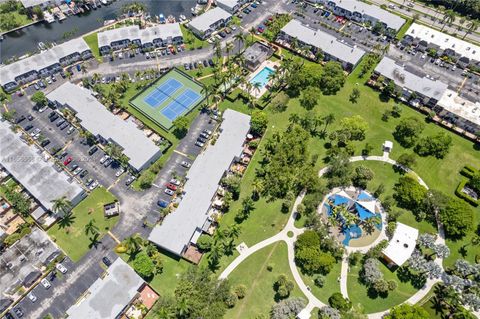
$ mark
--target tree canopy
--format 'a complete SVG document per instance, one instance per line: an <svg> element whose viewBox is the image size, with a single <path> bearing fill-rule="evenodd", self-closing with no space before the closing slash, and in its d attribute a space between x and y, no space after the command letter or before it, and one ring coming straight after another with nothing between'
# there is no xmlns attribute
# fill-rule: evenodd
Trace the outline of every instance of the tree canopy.
<svg viewBox="0 0 480 319"><path fill-rule="evenodd" d="M402 119L398 125L397 125L393 134L396 140L403 146L407 148L414 146L423 130L424 130L425 124L421 122L418 118L414 117L407 117L409 118Z"/></svg>
<svg viewBox="0 0 480 319"><path fill-rule="evenodd" d="M457 238L465 236L473 227L473 211L469 204L464 201L460 199L454 198L450 198L446 206L440 210L440 219L444 227L446 234L451 237Z"/></svg>
<svg viewBox="0 0 480 319"><path fill-rule="evenodd" d="M427 193L427 189L421 185L413 178L409 176L403 176L405 177L400 177L397 184L395 184L395 192L394 197L397 201L400 207L413 210L418 210L422 205Z"/></svg>
<svg viewBox="0 0 480 319"><path fill-rule="evenodd" d="M384 318L387 319L426 319L430 318L428 312L420 306L416 305L411 305L407 303L404 303L400 305L393 307L390 311Z"/></svg>
<svg viewBox="0 0 480 319"><path fill-rule="evenodd" d="M320 88L323 94L328 95L332 95L337 93L343 86L346 80L346 75L345 77L344 71L340 63L334 61L330 61L325 64L320 80Z"/></svg>
<svg viewBox="0 0 480 319"><path fill-rule="evenodd" d="M256 110L252 112L251 117L251 130L253 134L258 135L263 135L267 127L268 122L268 118L266 113L260 110Z"/></svg>

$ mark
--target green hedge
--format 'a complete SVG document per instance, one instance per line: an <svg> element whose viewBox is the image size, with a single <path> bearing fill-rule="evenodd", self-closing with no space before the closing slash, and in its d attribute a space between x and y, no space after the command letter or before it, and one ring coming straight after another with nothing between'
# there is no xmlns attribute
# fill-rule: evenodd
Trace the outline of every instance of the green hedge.
<svg viewBox="0 0 480 319"><path fill-rule="evenodd" d="M456 191L455 192L456 195L475 207L476 207L480 204L480 200L476 200L471 197L468 195L462 192L462 190L468 182L469 180L465 178L464 177L457 187Z"/></svg>
<svg viewBox="0 0 480 319"><path fill-rule="evenodd" d="M470 178L475 174L477 170L473 167L469 165L465 165L463 169L460 172L462 175L468 178Z"/></svg>

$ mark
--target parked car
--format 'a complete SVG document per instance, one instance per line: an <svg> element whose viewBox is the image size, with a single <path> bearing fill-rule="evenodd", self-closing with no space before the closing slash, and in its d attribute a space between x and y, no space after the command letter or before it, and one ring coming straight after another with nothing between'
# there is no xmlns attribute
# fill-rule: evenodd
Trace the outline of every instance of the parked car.
<svg viewBox="0 0 480 319"><path fill-rule="evenodd" d="M175 191L177 190L177 186L171 183L167 183L166 186L167 188L172 190Z"/></svg>
<svg viewBox="0 0 480 319"><path fill-rule="evenodd" d="M27 295L27 296L29 300L33 303L38 299L32 292Z"/></svg>
<svg viewBox="0 0 480 319"><path fill-rule="evenodd" d="M50 118L51 123L52 122L56 121L59 117L60 116L56 113L53 113L55 114L51 117Z"/></svg>
<svg viewBox="0 0 480 319"><path fill-rule="evenodd" d="M26 117L22 115L23 116L18 117L15 121L16 124L18 124L25 120L26 118Z"/></svg>
<svg viewBox="0 0 480 319"><path fill-rule="evenodd" d="M125 170L123 169L125 168L120 168L115 174L116 177L118 177L123 174Z"/></svg>
<svg viewBox="0 0 480 319"><path fill-rule="evenodd" d="M98 181L94 181L89 187L89 190L93 190L99 185Z"/></svg>
<svg viewBox="0 0 480 319"><path fill-rule="evenodd" d="M75 129L76 128L72 126L67 130L67 134L69 135L73 133Z"/></svg>
<svg viewBox="0 0 480 319"><path fill-rule="evenodd" d="M184 65L185 70L189 70L190 68L189 69L189 65L190 64L186 63Z"/></svg>
<svg viewBox="0 0 480 319"><path fill-rule="evenodd" d="M89 149L88 153L90 156L94 154L98 149L98 148L97 146L93 146Z"/></svg>
<svg viewBox="0 0 480 319"><path fill-rule="evenodd" d="M202 143L206 143L207 141L208 140L202 137L198 137L197 140L198 141Z"/></svg>
<svg viewBox="0 0 480 319"><path fill-rule="evenodd" d="M88 178L86 182L85 183L85 184L87 187L91 185L92 184L94 180L92 178Z"/></svg>
<svg viewBox="0 0 480 319"><path fill-rule="evenodd" d="M81 167L77 167L73 172L74 176L75 175L81 174L79 173L82 172L83 169Z"/></svg>
<svg viewBox="0 0 480 319"><path fill-rule="evenodd" d="M49 289L51 287L51 283L45 278L44 277L41 281L42 286L46 289Z"/></svg>
<svg viewBox="0 0 480 319"><path fill-rule="evenodd" d="M196 140L195 145L199 147L203 147L205 144L199 141L197 141Z"/></svg>
<svg viewBox="0 0 480 319"><path fill-rule="evenodd" d="M23 317L24 314L21 308L20 307L16 307L15 309L14 307L14 313L15 313L17 317Z"/></svg>
<svg viewBox="0 0 480 319"><path fill-rule="evenodd" d="M49 143L50 145L50 140L48 139L46 139L42 141L40 145L43 147L46 147Z"/></svg>
<svg viewBox="0 0 480 319"><path fill-rule="evenodd" d="M85 169L79 174L80 178L83 178L88 175L88 171L89 170Z"/></svg>
<svg viewBox="0 0 480 319"><path fill-rule="evenodd" d="M100 160L100 164L104 164L106 160L107 161L110 157L109 155L104 155Z"/></svg>
<svg viewBox="0 0 480 319"><path fill-rule="evenodd" d="M30 121L34 120L34 118L30 113L27 117L28 120Z"/></svg>
<svg viewBox="0 0 480 319"><path fill-rule="evenodd" d="M102 258L102 261L108 268L112 263L108 257L106 256Z"/></svg>
<svg viewBox="0 0 480 319"><path fill-rule="evenodd" d="M186 168L190 168L191 167L191 163L190 163L186 161L182 161L181 164L182 166Z"/></svg>
<svg viewBox="0 0 480 319"><path fill-rule="evenodd" d="M34 126L30 124L28 125L23 129L26 131L28 131L32 129L33 127Z"/></svg>
<svg viewBox="0 0 480 319"><path fill-rule="evenodd" d="M169 204L167 201L163 200L158 200L157 203L158 206L164 208L168 207L168 203Z"/></svg>
<svg viewBox="0 0 480 319"><path fill-rule="evenodd" d="M72 172L76 170L78 168L78 164L73 164L70 168L70 169Z"/></svg>
<svg viewBox="0 0 480 319"><path fill-rule="evenodd" d="M59 130L64 130L66 128L70 125L68 122L64 122L59 128L61 129Z"/></svg>
<svg viewBox="0 0 480 319"><path fill-rule="evenodd" d="M69 157L62 163L66 166L70 163L72 163L70 162L74 159L71 157Z"/></svg>
<svg viewBox="0 0 480 319"><path fill-rule="evenodd" d="M39 90L40 88L38 84L36 82L34 85L35 90Z"/></svg>
<svg viewBox="0 0 480 319"><path fill-rule="evenodd" d="M171 179L170 182L170 184L174 184L173 185L177 186L181 185L181 182L179 180L175 179Z"/></svg>
<svg viewBox="0 0 480 319"><path fill-rule="evenodd" d="M59 263L56 265L56 269L60 271L60 272L64 274L67 273L68 270L67 269L63 264Z"/></svg>
<svg viewBox="0 0 480 319"><path fill-rule="evenodd" d="M63 124L65 123L65 119L61 118L58 122L57 120L56 126L59 127Z"/></svg>
<svg viewBox="0 0 480 319"><path fill-rule="evenodd" d="M109 157L103 164L105 168L106 167L107 167L111 165L113 161L113 159Z"/></svg>
<svg viewBox="0 0 480 319"><path fill-rule="evenodd" d="M175 192L167 188L167 189L164 190L164 191L167 195L172 196L176 193Z"/></svg>
<svg viewBox="0 0 480 319"><path fill-rule="evenodd" d="M125 184L127 186L129 186L132 182L133 184L133 181L137 178L134 176L129 176L126 181Z"/></svg>
<svg viewBox="0 0 480 319"><path fill-rule="evenodd" d="M212 131L207 129L205 129L201 132L207 134L210 136L212 133Z"/></svg>
<svg viewBox="0 0 480 319"><path fill-rule="evenodd" d="M212 68L214 65L214 63L212 59L210 59L209 58L208 63Z"/></svg>

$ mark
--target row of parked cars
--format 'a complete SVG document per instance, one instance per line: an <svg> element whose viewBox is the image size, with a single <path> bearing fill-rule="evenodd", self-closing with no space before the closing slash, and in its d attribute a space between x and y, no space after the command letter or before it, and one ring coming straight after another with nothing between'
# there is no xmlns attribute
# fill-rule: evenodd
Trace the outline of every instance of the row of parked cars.
<svg viewBox="0 0 480 319"><path fill-rule="evenodd" d="M204 59L206 60L195 62L185 63L184 66L185 70L193 70L198 68L202 66L203 64L203 67L212 67L215 65L212 59L207 59L209 60Z"/></svg>
<svg viewBox="0 0 480 319"><path fill-rule="evenodd" d="M201 147L203 147L210 137L212 133L212 131L206 129L204 130L203 130L197 138L196 142L195 140L195 145Z"/></svg>

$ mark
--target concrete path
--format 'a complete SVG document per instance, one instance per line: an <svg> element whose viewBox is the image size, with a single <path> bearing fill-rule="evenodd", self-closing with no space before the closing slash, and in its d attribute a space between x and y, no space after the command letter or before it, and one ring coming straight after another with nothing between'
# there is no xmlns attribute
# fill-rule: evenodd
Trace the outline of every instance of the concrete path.
<svg viewBox="0 0 480 319"><path fill-rule="evenodd" d="M236 267L252 254L265 247L277 241L283 241L287 244L288 254L288 261L290 269L297 285L305 296L308 302L306 306L298 315L299 318L309 318L314 308L321 308L327 306L315 296L311 292L309 287L304 282L295 264L294 249L294 244L298 235L304 232L305 228L296 228L294 224L297 207L302 201L305 195L305 191L302 191L296 199L289 219L284 229L275 235L260 242L253 246L246 249L223 271L219 277L221 279L227 278ZM384 229L379 236L373 243L363 247L346 247L346 253L343 257L341 262L340 291L345 298L348 298L347 282L349 269L348 260L348 255L356 251L364 253L381 241L387 239ZM350 158L350 162L363 161L378 161L396 165L408 172L414 174L417 178L420 184L428 189L426 183L414 172L408 168L400 165L395 161L389 158L389 153L384 151L383 156L357 156ZM428 279L424 287L419 290L404 303L415 304L422 300L429 292L435 284L441 281L440 279ZM438 233L436 244L445 244L445 239L443 227L439 221L437 215ZM369 319L381 319L388 311L367 314ZM328 166L319 171L319 177L323 176L327 172ZM435 261L443 270L443 259L437 258ZM386 226L386 215L382 210L382 221ZM326 195L320 207L322 207L326 199L330 195ZM340 190L334 188L331 193ZM294 235L288 237L289 232Z"/></svg>

